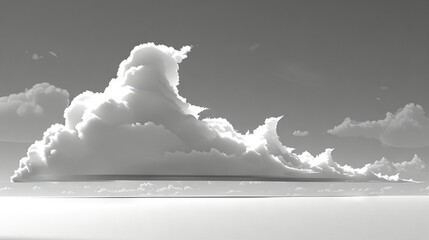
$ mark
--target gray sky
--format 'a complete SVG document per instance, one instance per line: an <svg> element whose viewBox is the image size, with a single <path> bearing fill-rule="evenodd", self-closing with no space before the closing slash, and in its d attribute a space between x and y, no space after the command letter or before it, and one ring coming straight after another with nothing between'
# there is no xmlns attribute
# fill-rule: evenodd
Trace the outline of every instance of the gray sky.
<svg viewBox="0 0 429 240"><path fill-rule="evenodd" d="M102 91L115 76L119 63L128 56L131 49L140 43L155 42L180 49L184 45L194 45L188 59L180 65L180 94L194 104L210 108L201 115L205 117L223 117L229 120L238 131L244 133L262 124L267 117L285 115L278 125L277 133L284 144L301 152L307 150L315 156L328 147L336 148L332 155L339 163L359 167L385 157L393 162L410 161L416 153L425 163L429 162L429 147L410 148L383 145L379 139L362 136L358 137L336 136L326 132L341 124L347 117L359 122L385 119L387 111L393 113L410 103L416 103L428 112L429 97L427 93L429 74L429 33L427 29L429 2L423 1L224 1L108 1L2 1L0 9L0 96L20 93L38 83L47 82L69 92L71 99L85 90ZM22 147L7 147L9 143L0 143L3 156L23 156ZM293 136L295 130L308 131L308 136Z"/></svg>

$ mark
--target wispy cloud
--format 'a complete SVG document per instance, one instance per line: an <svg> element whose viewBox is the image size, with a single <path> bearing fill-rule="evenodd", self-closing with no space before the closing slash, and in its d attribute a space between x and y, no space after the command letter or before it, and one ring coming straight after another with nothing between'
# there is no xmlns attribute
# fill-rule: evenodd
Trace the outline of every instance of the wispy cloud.
<svg viewBox="0 0 429 240"><path fill-rule="evenodd" d="M295 130L293 133L294 136L303 137L307 136L309 135L309 131L307 131Z"/></svg>
<svg viewBox="0 0 429 240"><path fill-rule="evenodd" d="M254 43L256 44L251 45L249 48L250 51L254 51L258 49L259 47L260 49L260 44L258 43Z"/></svg>
<svg viewBox="0 0 429 240"><path fill-rule="evenodd" d="M34 60L38 60L43 59L43 56L41 55L39 55L35 53L33 54L32 55L32 59Z"/></svg>
<svg viewBox="0 0 429 240"><path fill-rule="evenodd" d="M25 52L31 59L36 61L39 60L45 59L45 55L41 54L42 53L30 52L29 50L25 50ZM58 56L55 52L51 51L50 51L46 53L45 54L52 57L57 58Z"/></svg>
<svg viewBox="0 0 429 240"><path fill-rule="evenodd" d="M318 190L319 193L341 193L345 191L344 189L335 189L326 188Z"/></svg>
<svg viewBox="0 0 429 240"><path fill-rule="evenodd" d="M5 186L0 188L0 192L3 191L8 191L12 190L12 188L8 186Z"/></svg>
<svg viewBox="0 0 429 240"><path fill-rule="evenodd" d="M56 53L51 51L49 51L49 54L54 57L58 57Z"/></svg>

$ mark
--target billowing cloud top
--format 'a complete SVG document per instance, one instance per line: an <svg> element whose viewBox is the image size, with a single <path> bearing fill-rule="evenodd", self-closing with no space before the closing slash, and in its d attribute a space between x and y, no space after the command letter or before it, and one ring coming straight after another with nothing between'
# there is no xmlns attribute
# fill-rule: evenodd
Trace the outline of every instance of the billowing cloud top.
<svg viewBox="0 0 429 240"><path fill-rule="evenodd" d="M19 142L34 142L35 140L40 138L45 130L54 123L60 122L64 122L63 115L64 109L69 105L69 95L67 91L56 87L46 83L40 83L42 84L37 84L21 93L3 97L0 97L0 141Z"/></svg>
<svg viewBox="0 0 429 240"><path fill-rule="evenodd" d="M429 146L429 120L425 115L423 108L419 105L410 103L393 114L388 112L385 119L376 121L357 122L347 118L339 125L327 131L330 134L343 137L350 136L360 136L368 138L373 138L379 140L383 145L404 148L416 148Z"/></svg>
<svg viewBox="0 0 429 240"><path fill-rule="evenodd" d="M12 177L12 181L33 181L44 180L67 181L119 179L138 179L156 177L190 178L194 177L264 179L315 181L346 180L358 181L375 180L401 180L396 173L385 175L372 171L370 164L359 169L338 165L332 158L330 148L316 157L307 152L298 155L280 142L276 130L280 117L267 119L265 123L250 133L240 134L227 120L220 118L199 119L199 113L205 109L188 103L185 98L180 96L177 88L179 84L178 65L187 55L191 48L187 46L178 51L169 47L149 43L135 47L128 58L121 63L116 78L112 80L103 93L85 92L76 97L65 111L65 125L57 124L46 130L42 140L36 142L28 150L27 156L21 159L19 167Z"/></svg>

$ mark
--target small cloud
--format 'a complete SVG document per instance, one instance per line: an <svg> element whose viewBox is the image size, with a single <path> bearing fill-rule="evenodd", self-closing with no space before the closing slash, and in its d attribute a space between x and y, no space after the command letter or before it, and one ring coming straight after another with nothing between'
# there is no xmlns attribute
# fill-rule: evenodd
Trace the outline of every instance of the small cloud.
<svg viewBox="0 0 429 240"><path fill-rule="evenodd" d="M242 186L247 185L257 185L262 183L259 181L242 181L238 184Z"/></svg>
<svg viewBox="0 0 429 240"><path fill-rule="evenodd" d="M43 56L41 55L39 55L35 53L32 55L32 59L34 60L38 60L43 59Z"/></svg>
<svg viewBox="0 0 429 240"><path fill-rule="evenodd" d="M68 195L74 194L74 192L70 190L63 190L62 192L61 190L61 194Z"/></svg>
<svg viewBox="0 0 429 240"><path fill-rule="evenodd" d="M138 189L131 189L127 188L115 189L101 188L96 191L98 193L132 193L137 192L140 190Z"/></svg>
<svg viewBox="0 0 429 240"><path fill-rule="evenodd" d="M366 192L370 195L381 195L391 192L391 190L394 188L391 186L385 186L379 189L379 190L367 188L366 190L365 188L365 192Z"/></svg>
<svg viewBox="0 0 429 240"><path fill-rule="evenodd" d="M181 187L177 187L173 185L169 184L168 186L159 188L160 189L156 189L157 194L158 193L163 192L175 192L175 193L183 191L191 190L193 189L189 186Z"/></svg>
<svg viewBox="0 0 429 240"><path fill-rule="evenodd" d="M150 182L143 182L145 183L141 183L140 186L141 187L150 187L154 186L154 184Z"/></svg>
<svg viewBox="0 0 429 240"><path fill-rule="evenodd" d="M381 90L383 91L388 89L388 87L386 86L381 86L380 89Z"/></svg>
<svg viewBox="0 0 429 240"><path fill-rule="evenodd" d="M307 136L309 135L309 131L307 131L295 130L293 133L294 136L303 137Z"/></svg>
<svg viewBox="0 0 429 240"><path fill-rule="evenodd" d="M379 97L377 97L376 100L380 101L382 99Z"/></svg>
<svg viewBox="0 0 429 240"><path fill-rule="evenodd" d="M101 193L116 193L116 190L112 190L107 188L100 188L94 192Z"/></svg>
<svg viewBox="0 0 429 240"><path fill-rule="evenodd" d="M295 191L305 191L306 189L302 187L299 187L299 186L295 188Z"/></svg>
<svg viewBox="0 0 429 240"><path fill-rule="evenodd" d="M241 190L237 190L231 189L227 191L226 190L226 194L237 194L243 192Z"/></svg>
<svg viewBox="0 0 429 240"><path fill-rule="evenodd" d="M333 189L326 188L318 190L318 192L331 193L340 193L346 191L343 189ZM351 190L354 191L354 189Z"/></svg>
<svg viewBox="0 0 429 240"><path fill-rule="evenodd" d="M35 190L40 190L42 188L38 186L36 184L35 187L34 185L32 189Z"/></svg>
<svg viewBox="0 0 429 240"><path fill-rule="evenodd" d="M411 178L424 179L428 173L425 171L427 168L427 164L420 159L417 155L413 155L415 156L409 161L405 161L397 163L392 162L387 159L383 157L382 159L378 160L371 164L367 164L366 167L367 169L376 174L387 175L393 176L395 174L400 174L402 178L407 178L407 179Z"/></svg>
<svg viewBox="0 0 429 240"><path fill-rule="evenodd" d="M411 161L406 161L399 163L395 163L394 165L398 170L399 172L403 172L417 170L417 171L422 170L423 170L427 167L426 165L417 154L415 154Z"/></svg>
<svg viewBox="0 0 429 240"><path fill-rule="evenodd" d="M58 57L56 53L51 51L49 51L49 54L54 57Z"/></svg>
<svg viewBox="0 0 429 240"><path fill-rule="evenodd" d="M149 182L144 182L146 183L139 184L138 187L134 188L127 188L123 187L118 189L112 189L104 187L98 186L96 186L97 190L95 190L96 193L100 193L119 194L123 194L132 193L136 194L141 195L142 191L147 193L152 192L155 190L153 187L155 185ZM162 192L171 189L179 190L182 189L188 190L188 188L177 188L171 185L172 186L165 187L158 191L158 192ZM89 187L83 187L86 189L91 188L87 185L85 185Z"/></svg>
<svg viewBox="0 0 429 240"><path fill-rule="evenodd" d="M251 45L249 48L250 51L254 51L258 49L260 46L260 44L258 43L254 43L256 44Z"/></svg>
<svg viewBox="0 0 429 240"><path fill-rule="evenodd" d="M8 186L3 186L5 187L0 188L0 191L8 191L12 190L12 188Z"/></svg>
<svg viewBox="0 0 429 240"><path fill-rule="evenodd" d="M371 138L379 140L383 145L402 148L417 148L429 146L429 118L426 116L422 106L412 103L410 103L393 113L388 112L385 119L373 121L358 122L347 118L339 125L327 131L330 134L341 137L360 137Z"/></svg>
<svg viewBox="0 0 429 240"><path fill-rule="evenodd" d="M44 59L44 55L43 55L39 53L31 53L30 51L26 50L25 49L25 54L29 56L32 60L40 60ZM58 56L55 52L51 51L47 52L46 54L51 56L57 58Z"/></svg>

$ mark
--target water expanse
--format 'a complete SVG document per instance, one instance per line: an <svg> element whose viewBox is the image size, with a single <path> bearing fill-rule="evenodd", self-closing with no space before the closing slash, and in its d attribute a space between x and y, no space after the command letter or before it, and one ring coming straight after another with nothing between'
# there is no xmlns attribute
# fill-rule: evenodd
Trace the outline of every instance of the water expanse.
<svg viewBox="0 0 429 240"><path fill-rule="evenodd" d="M429 196L381 196L379 197L283 197L261 198L60 198L38 197L0 197L0 239L169 239L173 240L210 239L216 240L225 239L297 239L354 239L425 240L429 239Z"/></svg>

